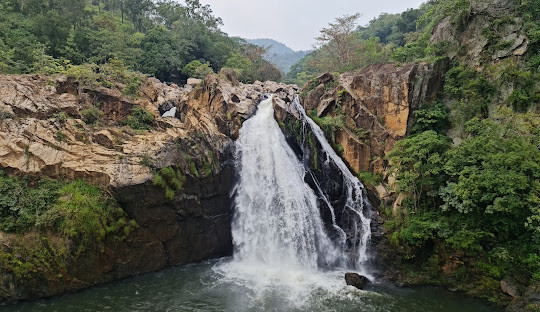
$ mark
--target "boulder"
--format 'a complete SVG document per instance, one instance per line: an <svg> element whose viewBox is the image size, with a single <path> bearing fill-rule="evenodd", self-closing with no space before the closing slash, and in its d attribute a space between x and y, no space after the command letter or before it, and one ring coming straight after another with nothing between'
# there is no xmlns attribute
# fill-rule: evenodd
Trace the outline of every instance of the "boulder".
<svg viewBox="0 0 540 312"><path fill-rule="evenodd" d="M201 79L193 78L188 78L187 80L187 84L191 86L196 86L203 82L202 81Z"/></svg>
<svg viewBox="0 0 540 312"><path fill-rule="evenodd" d="M347 285L353 286L359 289L364 289L367 284L369 283L369 279L364 276L360 275L356 273L349 272L345 274L345 280Z"/></svg>
<svg viewBox="0 0 540 312"><path fill-rule="evenodd" d="M509 295L514 298L517 298L521 296L521 293L519 285L510 277L506 276L502 281L501 279L500 285L502 292L503 292Z"/></svg>

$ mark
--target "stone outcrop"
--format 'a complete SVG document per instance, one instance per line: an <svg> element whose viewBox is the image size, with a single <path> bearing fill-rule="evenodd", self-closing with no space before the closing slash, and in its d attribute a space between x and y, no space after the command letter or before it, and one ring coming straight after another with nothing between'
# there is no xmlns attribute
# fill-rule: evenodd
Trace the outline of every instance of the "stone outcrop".
<svg viewBox="0 0 540 312"><path fill-rule="evenodd" d="M470 11L467 13L466 20L457 20L451 16L442 19L435 27L429 42L435 44L444 44L448 46L447 51L447 56L452 59L456 57L470 66L474 66L478 67L488 59L492 62L496 62L504 58L524 55L528 48L529 44L529 40L524 32L523 25L523 21L509 12L513 12L515 5L512 0L496 0L492 1L482 0L470 0ZM486 31L490 32L499 37L496 41L501 42L507 42L508 44L500 47L498 46L493 49L488 49L489 40L486 36ZM506 17L510 20L499 25L493 24L494 19Z"/></svg>
<svg viewBox="0 0 540 312"><path fill-rule="evenodd" d="M368 285L369 281L365 276L362 276L356 273L349 272L345 274L345 280L347 285L353 286L361 290L365 288L365 287L367 283Z"/></svg>
<svg viewBox="0 0 540 312"><path fill-rule="evenodd" d="M407 135L415 121L413 112L426 102L434 101L441 90L445 64L441 62L434 65L423 63L398 65L393 63L375 64L355 73L346 73L336 77L328 73L321 76L304 87L304 95L301 102L307 112L315 112L318 117L344 118L344 126L335 130L334 145L342 149L342 157L354 172L370 172L388 177L388 165L385 157L397 141L403 138ZM382 200L392 202L394 198L390 196L391 188L385 183L373 189Z"/></svg>
<svg viewBox="0 0 540 312"><path fill-rule="evenodd" d="M277 93L276 103L290 101L296 92L296 88L273 82L247 84L239 84L232 75L211 75L203 81L192 81L184 87L164 84L153 78L144 78L137 98L125 96L121 91L122 85L117 84L110 88L98 87L90 88L64 77L50 77L34 75L1 75L0 81L0 169L11 174L82 180L100 185L113 195L128 216L137 222L138 227L121 241L106 239L102 250L88 250L78 264L68 264L61 277L37 275L22 281L9 272L1 272L0 285L0 302L47 297L122 278L178 265L232 254L230 193L234 182L234 172L230 158L230 148L243 121L252 115L260 98L266 93ZM154 174L169 165L180 171L186 178L183 188L176 193L173 200L167 199L163 188L153 185ZM149 130L134 130L124 124L134 108L144 109L155 118ZM0 232L1 248L7 248L15 237ZM85 123L85 114L91 109L100 117L96 123ZM51 241L64 242L69 251L70 243L63 238L49 233ZM176 107L175 117L160 117L163 113ZM34 232L24 234L24 239L32 239Z"/></svg>

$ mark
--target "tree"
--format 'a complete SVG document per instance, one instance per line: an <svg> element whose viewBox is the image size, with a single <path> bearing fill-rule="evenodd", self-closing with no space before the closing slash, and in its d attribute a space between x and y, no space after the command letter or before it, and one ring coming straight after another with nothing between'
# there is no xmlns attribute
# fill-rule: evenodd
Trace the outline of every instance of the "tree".
<svg viewBox="0 0 540 312"><path fill-rule="evenodd" d="M316 38L317 44L325 54L324 58L319 58L319 66L325 68L329 71L337 71L342 72L351 68L357 58L356 51L359 41L352 35L356 28L357 19L362 15L359 12L351 15L346 15L336 19L334 23L330 23L328 28L323 28L320 32L320 36Z"/></svg>
<svg viewBox="0 0 540 312"><path fill-rule="evenodd" d="M198 61L200 60L196 60L189 63L182 69L182 73L187 77L189 77L203 79L208 75L214 73L214 72L211 67L209 62L205 62L205 63Z"/></svg>
<svg viewBox="0 0 540 312"><path fill-rule="evenodd" d="M448 137L439 134L432 130L429 130L397 142L394 148L388 155L389 159L397 178L398 190L410 193L414 201L414 209L417 211L421 203L425 204L434 203L439 187L443 184L444 180L443 170L445 164L444 155L450 147L450 141Z"/></svg>
<svg viewBox="0 0 540 312"><path fill-rule="evenodd" d="M123 0L123 7L130 17L135 26L138 31L144 31L144 20L150 12L153 7L153 2L150 0Z"/></svg>
<svg viewBox="0 0 540 312"><path fill-rule="evenodd" d="M540 192L540 152L536 145L539 141L538 133L528 133L527 128L533 129L538 127L538 121L532 120L533 124L520 127L512 122L508 122L502 125L490 119L481 120L474 118L466 124L465 132L469 137L458 146L449 151L447 155L448 159L444 167L447 174L450 178L441 192L444 201L443 210L453 210L464 214L468 214L473 223L491 232L498 234L499 239L505 239L521 235L524 231L526 222L530 222L528 227L533 233L540 234L539 220Z"/></svg>

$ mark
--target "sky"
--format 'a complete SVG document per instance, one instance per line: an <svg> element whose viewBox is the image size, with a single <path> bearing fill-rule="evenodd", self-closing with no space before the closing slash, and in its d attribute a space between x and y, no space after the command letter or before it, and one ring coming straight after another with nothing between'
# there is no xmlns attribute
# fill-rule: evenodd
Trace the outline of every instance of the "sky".
<svg viewBox="0 0 540 312"><path fill-rule="evenodd" d="M348 14L359 12L363 15L359 20L359 25L364 25L381 13L400 13L409 8L417 8L424 0L200 0L201 4L210 4L215 16L222 18L224 23L222 30L232 36L239 36L247 39L270 38L279 41L296 50L307 50L312 49L320 29L326 26L336 18Z"/></svg>

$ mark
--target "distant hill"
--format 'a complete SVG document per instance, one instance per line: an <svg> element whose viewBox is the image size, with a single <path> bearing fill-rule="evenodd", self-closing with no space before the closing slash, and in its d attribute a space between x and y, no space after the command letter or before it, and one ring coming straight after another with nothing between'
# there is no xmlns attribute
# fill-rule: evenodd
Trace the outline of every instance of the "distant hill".
<svg viewBox="0 0 540 312"><path fill-rule="evenodd" d="M296 63L311 51L295 51L284 44L274 40L265 38L263 39L248 39L247 42L255 45L265 47L270 47L266 56L265 54L265 59L277 65L280 70L286 74L290 70L291 66Z"/></svg>

